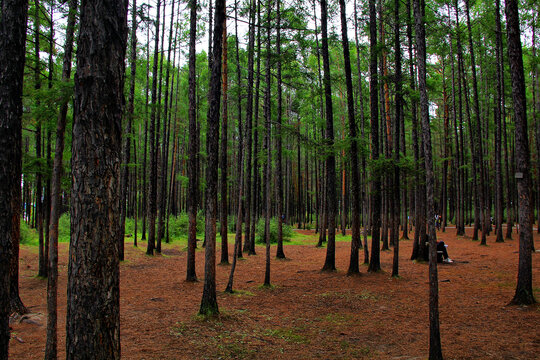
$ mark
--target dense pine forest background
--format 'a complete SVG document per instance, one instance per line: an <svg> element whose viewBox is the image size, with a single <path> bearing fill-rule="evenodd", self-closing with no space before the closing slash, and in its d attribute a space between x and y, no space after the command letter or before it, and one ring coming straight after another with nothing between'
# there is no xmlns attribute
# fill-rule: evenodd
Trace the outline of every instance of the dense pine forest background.
<svg viewBox="0 0 540 360"><path fill-rule="evenodd" d="M284 1L135 1L81 1L31 0L27 2L2 0L2 36L7 36L13 6L27 11L19 143L2 143L21 155L20 198L6 204L20 232L4 223L12 247L6 265L10 313L27 311L18 294L18 243L38 246L39 276L49 278L48 359L56 356L56 302L58 242L70 242L69 316L80 320L68 321L68 354L97 350L97 342L77 347L77 333L99 334L110 323L115 334L118 307L79 297L103 286L118 290L118 262L124 260L125 238L151 255L162 253L162 243L186 242L187 251L186 282L205 278L200 314L219 314L216 298L215 264L232 262L227 290L232 292L236 258L256 254L256 242L266 244L265 286L271 286L270 258L271 244L277 244L275 256L285 258L293 229L312 230L319 234L319 246L327 246L323 271L335 271L335 234L352 232L348 275L359 273L363 261L372 273L380 270L380 250L393 250L392 276L399 277L399 244L401 239L413 239L410 260L430 261L430 358L442 358L439 335L435 228L462 237L466 227L473 227L472 239L485 246L490 233L498 243L514 237L520 241L519 275L514 304L534 304L531 269L532 231L540 231L540 154L539 3L535 1L414 0ZM81 325L84 306L103 313L100 325ZM97 356L115 358L121 354L114 334ZM235 233L233 252L229 254L228 233ZM205 275L194 271L197 262L205 262ZM9 57L8 44L0 41L0 51ZM18 182L1 184L17 193ZM88 257L92 258L102 275L96 275ZM195 255L196 248L205 247L205 257ZM19 156L6 153L6 165ZM106 290L95 297L107 298Z"/></svg>

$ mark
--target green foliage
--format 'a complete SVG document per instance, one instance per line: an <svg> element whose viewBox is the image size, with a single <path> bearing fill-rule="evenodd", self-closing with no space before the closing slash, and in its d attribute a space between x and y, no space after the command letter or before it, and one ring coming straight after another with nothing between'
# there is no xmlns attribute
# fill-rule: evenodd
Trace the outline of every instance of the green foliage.
<svg viewBox="0 0 540 360"><path fill-rule="evenodd" d="M20 244L27 245L37 246L39 241L38 234L36 230L29 227L29 226L25 221L21 220L20 225Z"/></svg>
<svg viewBox="0 0 540 360"><path fill-rule="evenodd" d="M261 218L257 223L256 228L256 243L264 243L265 223L265 219ZM270 223L270 243L277 243L277 237L278 229L277 218L271 218ZM284 223L282 228L283 240L285 241L289 241L293 234L292 227Z"/></svg>

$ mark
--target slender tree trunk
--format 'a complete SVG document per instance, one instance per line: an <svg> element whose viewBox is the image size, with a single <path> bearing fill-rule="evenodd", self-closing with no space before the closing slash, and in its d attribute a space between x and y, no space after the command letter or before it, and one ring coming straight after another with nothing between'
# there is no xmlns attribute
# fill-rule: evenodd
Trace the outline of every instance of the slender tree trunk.
<svg viewBox="0 0 540 360"><path fill-rule="evenodd" d="M357 128L355 114L353 92L352 75L350 59L349 43L347 33L347 22L345 0L339 0L340 7L341 19L342 39L344 58L345 77L347 90L347 105L349 129L349 135L352 140L350 149L351 157L352 208L352 227L351 252L348 273L350 275L359 273L359 248L361 247L360 230L360 181L359 176L358 153Z"/></svg>
<svg viewBox="0 0 540 360"><path fill-rule="evenodd" d="M127 125L124 132L123 153L121 172L121 183L120 224L119 249L119 257L120 261L124 261L124 244L125 228L126 208L128 181L129 172L128 171L128 164L130 160L131 142L130 135L131 137L134 108L135 78L136 74L137 42L137 38L136 34L137 30L137 7L136 0L132 0L132 20L130 58L130 89L128 103Z"/></svg>
<svg viewBox="0 0 540 360"><path fill-rule="evenodd" d="M197 194L197 136L196 99L196 50L195 46L196 42L197 18L197 0L191 0L190 5L190 27L189 50L189 88L188 92L189 104L188 117L189 115L189 144L188 175L189 179L188 186L188 241L187 270L186 281L191 282L197 281L195 262L196 240L197 230L196 226L197 206L198 201Z"/></svg>
<svg viewBox="0 0 540 360"><path fill-rule="evenodd" d="M322 51L324 75L323 81L324 83L326 106L326 130L325 143L329 152L326 157L326 173L327 183L326 185L328 209L327 213L328 221L328 241L325 262L322 271L335 271L335 251L336 211L336 176L334 146L333 113L330 71L330 64L328 43L327 18L327 0L321 0L321 20L322 42Z"/></svg>
<svg viewBox="0 0 540 360"><path fill-rule="evenodd" d="M476 176L478 186L476 190L479 194L479 202L481 214L481 218L480 218L482 230L481 245L486 245L486 235L488 231L487 225L489 220L489 208L486 196L485 181L485 169L483 161L483 139L481 129L480 109L478 91L475 55L473 44L469 7L469 0L465 0L469 43L472 73L473 91L473 100L475 116L475 142L476 148L472 150L475 152L476 156L473 156L473 161L476 161L478 173Z"/></svg>
<svg viewBox="0 0 540 360"><path fill-rule="evenodd" d="M251 187L252 173L252 142L253 130L252 126L253 110L253 75L254 62L255 20L255 0L250 0L249 7L249 17L250 21L248 47L248 73L247 94L246 117L246 156L247 154L245 175L246 177L246 193L245 208L246 212L245 223L245 228L244 251L251 255L253 251L250 240L251 236L251 216L255 218L255 214L252 214L252 192Z"/></svg>
<svg viewBox="0 0 540 360"><path fill-rule="evenodd" d="M436 250L437 244L434 220L434 180L432 156L431 141L431 134L429 120L429 113L426 80L426 49L424 17L425 17L425 3L421 0L413 0L416 25L416 34L417 56L418 75L419 83L421 116L424 147L426 178L427 209L429 240L429 312L430 334L429 359L443 359L440 335L439 321L437 256Z"/></svg>
<svg viewBox="0 0 540 360"><path fill-rule="evenodd" d="M277 37L276 41L277 63L277 93L278 100L276 136L277 148L276 176L277 188L277 194L276 198L277 202L277 211L278 233L276 257L281 259L285 258L283 247L283 206L283 195L282 162L282 96L281 51L281 13L280 9L281 5L281 1L277 0Z"/></svg>
<svg viewBox="0 0 540 360"><path fill-rule="evenodd" d="M148 233L147 252L146 250L147 255L153 255L156 244L155 228L156 216L157 183L158 179L157 162L156 150L157 152L156 134L159 130L159 126L156 126L156 113L158 105L157 94L158 69L159 51L160 9L161 11L161 0L157 0L156 30L154 48L154 54L152 75L153 73L151 96L152 100L149 136L150 138L150 149L149 153L150 163L150 175L148 203L148 225L149 229Z"/></svg>
<svg viewBox="0 0 540 360"><path fill-rule="evenodd" d="M267 1L266 18L266 27L267 31L266 46L266 69L265 80L266 84L264 106L265 128L266 131L264 141L264 151L266 151L266 161L264 173L264 178L263 182L265 187L265 195L264 199L265 209L265 242L266 246L265 267L265 274L263 286L271 286L270 277L270 226L271 208L270 181L272 163L271 154L271 80L270 67L271 45L271 25L270 21L271 17L271 1Z"/></svg>
<svg viewBox="0 0 540 360"><path fill-rule="evenodd" d="M497 92L495 108L495 169L496 191L495 210L496 208L496 224L495 228L496 234L496 242L503 242L502 224L503 222L503 195L502 172L501 154L502 132L502 121L501 123L502 109L501 107L502 103L503 92L501 80L503 64L501 50L498 45L502 40L502 35L500 13L500 5L499 0L496 0L496 15L496 55L497 77Z"/></svg>
<svg viewBox="0 0 540 360"><path fill-rule="evenodd" d="M223 98L222 103L221 143L220 156L220 162L221 174L220 181L221 203L220 219L221 251L221 260L220 264L228 264L228 241L227 237L228 229L228 213L227 202L228 198L227 193L228 156L227 151L228 133L227 135L228 125L228 62L227 39L226 18L224 18L222 48L223 48L222 71L222 94Z"/></svg>
<svg viewBox="0 0 540 360"><path fill-rule="evenodd" d="M219 108L221 95L220 89L221 85L222 53L222 43L223 27L225 23L225 0L216 0L215 7L215 19L213 35L212 69L209 85L210 89L209 94L209 104L207 116L207 150L206 193L205 200L206 204L205 233L206 242L205 253L205 276L203 292L199 313L202 315L211 315L219 313L216 295L216 270L215 265L217 204L218 151L219 133L219 116L220 112Z"/></svg>
<svg viewBox="0 0 540 360"><path fill-rule="evenodd" d="M400 27L399 10L400 0L395 0L394 18L395 54L396 69L395 82L395 87L396 91L395 102L396 107L395 111L394 128L394 142L393 146L394 152L393 197L393 222L392 227L394 249L392 277L399 277L399 226L400 204L400 170L399 166L400 156L400 135L402 116L402 84L401 53L401 44L399 31Z"/></svg>
<svg viewBox="0 0 540 360"><path fill-rule="evenodd" d="M119 269L118 238L120 230L120 195L118 191L121 149L121 123L124 99L124 63L127 41L127 13L128 1L102 0L81 4L80 27L77 55L77 72L75 78L75 90L72 159L71 235L67 292L66 359L80 359L90 357L94 359L120 359Z"/></svg>
<svg viewBox="0 0 540 360"><path fill-rule="evenodd" d="M57 123L56 136L56 144L52 180L50 228L48 276L47 293L47 337L45 353L45 360L51 360L57 359L57 306L58 278L58 223L60 215L61 205L61 181L63 166L64 137L68 107L68 102L64 101L61 105ZM64 52L62 76L62 81L66 83L70 79L75 25L78 4L77 0L70 0Z"/></svg>
<svg viewBox="0 0 540 360"><path fill-rule="evenodd" d="M532 218L531 185L530 162L530 153L528 139L525 84L524 72L520 34L518 5L516 0L508 0L504 3L507 22L507 41L512 84L512 91L514 107L515 123L516 169L515 175L518 191L519 221L519 261L517 285L514 297L511 302L512 304L523 305L536 303L533 292L532 283Z"/></svg>
<svg viewBox="0 0 540 360"><path fill-rule="evenodd" d="M379 159L379 131L378 88L377 57L377 17L375 5L375 0L369 0L369 5L370 21L369 25L370 31L370 86L371 130L371 147L372 161L376 163ZM381 216L381 185L380 178L376 170L372 172L371 193L371 210L370 216L372 227L371 232L372 238L371 255L368 272L376 272L380 270L380 238Z"/></svg>

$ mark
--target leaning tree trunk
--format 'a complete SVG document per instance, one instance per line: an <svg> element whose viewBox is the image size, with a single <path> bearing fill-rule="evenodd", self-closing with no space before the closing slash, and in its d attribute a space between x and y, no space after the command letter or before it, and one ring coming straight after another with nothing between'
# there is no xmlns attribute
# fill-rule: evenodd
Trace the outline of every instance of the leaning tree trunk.
<svg viewBox="0 0 540 360"><path fill-rule="evenodd" d="M521 41L520 36L519 17L517 0L507 0L505 4L505 10L507 21L507 30L508 48L512 85L512 92L514 103L515 127L516 167L516 179L518 191L519 221L519 256L518 279L515 294L512 303L518 305L532 304L536 302L534 296L532 286L532 218L531 185L530 162L530 153L528 139L525 84Z"/></svg>
<svg viewBox="0 0 540 360"><path fill-rule="evenodd" d="M98 0L91 2L81 3L80 28L77 56L77 72L75 78L74 114L72 156L71 234L67 292L66 359L78 359L91 357L95 359L120 359L119 268L118 246L120 203L118 191L121 149L121 124L124 100L124 63L127 41L127 0Z"/></svg>
<svg viewBox="0 0 540 360"><path fill-rule="evenodd" d="M3 0L0 4L0 62L0 107L0 170L0 233L0 360L8 359L8 348L10 336L9 322L10 308L10 269L12 256L18 256L18 234L20 215L22 156L22 99L25 53L26 26L28 11L28 0Z"/></svg>

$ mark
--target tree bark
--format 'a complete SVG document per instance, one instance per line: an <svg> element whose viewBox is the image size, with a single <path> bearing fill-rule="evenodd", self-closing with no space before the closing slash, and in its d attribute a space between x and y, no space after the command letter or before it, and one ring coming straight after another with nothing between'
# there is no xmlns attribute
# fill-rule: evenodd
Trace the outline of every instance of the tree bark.
<svg viewBox="0 0 540 360"><path fill-rule="evenodd" d="M211 315L219 313L216 295L216 272L215 265L217 205L218 154L219 130L219 121L221 93L220 91L221 83L221 77L222 39L225 16L225 0L216 0L215 7L215 19L213 35L212 69L209 85L209 104L207 116L207 152L208 156L207 160L205 205L206 210L205 229L206 244L205 253L205 278L202 298L199 313L202 315Z"/></svg>
<svg viewBox="0 0 540 360"><path fill-rule="evenodd" d="M190 26L189 49L189 69L188 88L189 108L188 112L189 122L189 137L188 182L188 196L187 200L188 212L188 245L186 281L191 282L197 281L195 262L197 226L196 218L197 214L197 202L198 204L197 194L197 135L196 100L196 47L197 13L197 0L190 0Z"/></svg>
<svg viewBox="0 0 540 360"><path fill-rule="evenodd" d="M434 214L434 181L429 114L427 90L426 77L426 52L425 29L425 3L421 0L413 0L414 7L417 53L417 59L420 99L420 109L424 146L426 191L427 203L427 210L429 241L429 312L430 334L429 359L443 359L442 352L439 323L437 256L436 249L437 245Z"/></svg>
<svg viewBox="0 0 540 360"><path fill-rule="evenodd" d="M321 20L322 42L322 51L324 75L323 80L325 93L326 111L326 131L325 142L327 154L326 155L327 201L328 205L328 239L326 256L322 271L335 271L335 247L336 215L337 211L336 200L336 177L334 145L333 115L331 81L327 26L328 22L327 15L327 0L321 0Z"/></svg>
<svg viewBox="0 0 540 360"><path fill-rule="evenodd" d="M127 41L127 11L128 1L97 0L92 2L83 1L81 5L80 28L77 57L77 72L75 78L75 93L72 156L71 233L67 294L66 359L120 359L119 276L118 238L120 230L119 221L120 200L118 191L121 149L121 122L124 104L124 63Z"/></svg>
<svg viewBox="0 0 540 360"><path fill-rule="evenodd" d="M380 238L381 216L381 184L380 177L376 168L379 157L379 136L378 85L377 60L377 17L375 5L375 0L369 0L369 4L370 22L369 26L370 30L370 74L371 130L371 148L372 160L375 164L372 173L371 194L371 212L370 216L372 227L371 236L372 234L371 256L368 271L373 272L380 271Z"/></svg>
<svg viewBox="0 0 540 360"><path fill-rule="evenodd" d="M507 22L507 40L512 86L515 121L516 171L515 175L518 191L519 221L519 264L516 291L511 303L517 305L536 304L532 287L532 218L530 159L530 154L528 138L525 84L521 41L520 36L519 17L517 0L505 0L505 10Z"/></svg>
<svg viewBox="0 0 540 360"><path fill-rule="evenodd" d="M10 287L13 282L18 281L18 277L10 282L12 258L16 257L18 263L18 251L20 218L22 155L22 99L25 53L26 27L28 12L28 0L2 0L0 15L0 62L0 103L0 146L2 150L0 154L0 216L0 359L7 360L10 335L9 322L10 308Z"/></svg>
<svg viewBox="0 0 540 360"><path fill-rule="evenodd" d="M47 294L47 336L45 354L45 359L50 360L57 359L57 303L58 281L58 224L62 202L61 199L61 181L63 166L64 137L68 107L68 101L64 101L61 105L57 123L56 136L56 144L52 178L51 206L50 227L48 275ZM64 52L62 76L62 82L68 82L71 74L71 68L75 26L78 2L77 0L70 0Z"/></svg>

